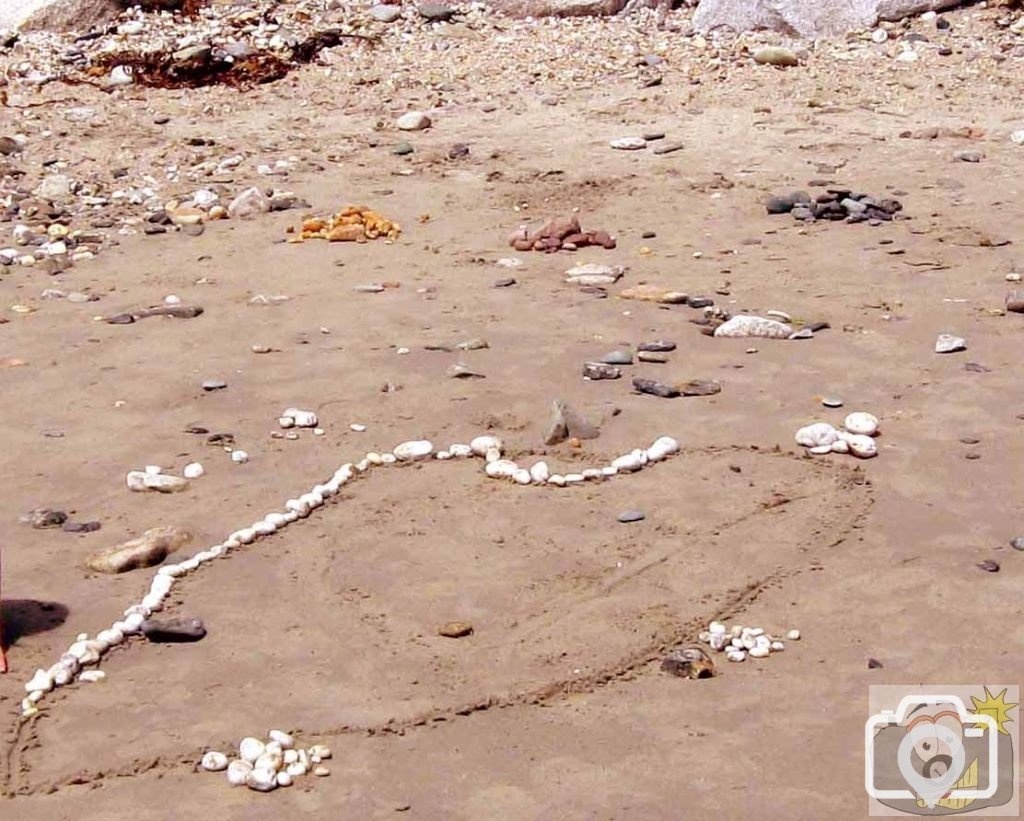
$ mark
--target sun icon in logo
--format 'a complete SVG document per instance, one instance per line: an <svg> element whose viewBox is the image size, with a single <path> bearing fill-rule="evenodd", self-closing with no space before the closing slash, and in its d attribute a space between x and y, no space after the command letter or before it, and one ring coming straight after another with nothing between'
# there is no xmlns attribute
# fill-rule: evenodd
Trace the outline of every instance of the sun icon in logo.
<svg viewBox="0 0 1024 821"><path fill-rule="evenodd" d="M995 720L999 733L1010 735L1004 724L1014 721L1009 715L1010 710L1020 705L1007 703L1004 699L1007 688L994 697L986 686L984 690L985 698L981 699L971 696L974 707L974 712L991 716Z"/></svg>

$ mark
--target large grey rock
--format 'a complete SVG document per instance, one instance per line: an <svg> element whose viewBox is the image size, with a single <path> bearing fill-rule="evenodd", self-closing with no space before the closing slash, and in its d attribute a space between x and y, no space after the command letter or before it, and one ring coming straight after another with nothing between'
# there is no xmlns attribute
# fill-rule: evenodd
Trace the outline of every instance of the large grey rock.
<svg viewBox="0 0 1024 821"><path fill-rule="evenodd" d="M897 20L928 11L938 11L960 5L962 0L701 0L694 17L694 25L697 30L705 32L721 28L730 29L736 32L765 29L810 39L840 35L852 30L872 27L880 20Z"/></svg>

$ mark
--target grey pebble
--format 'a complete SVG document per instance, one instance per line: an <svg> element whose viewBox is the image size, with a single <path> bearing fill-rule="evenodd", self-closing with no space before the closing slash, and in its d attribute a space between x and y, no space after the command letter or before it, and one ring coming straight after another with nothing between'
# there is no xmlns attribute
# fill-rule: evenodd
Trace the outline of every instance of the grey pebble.
<svg viewBox="0 0 1024 821"><path fill-rule="evenodd" d="M715 301L712 298L699 296L692 296L687 298L687 304L692 308L696 309L713 306Z"/></svg>
<svg viewBox="0 0 1024 821"><path fill-rule="evenodd" d="M582 373L583 377L592 380L617 379L621 377L621 370L617 367L603 363L597 362L588 362L583 364Z"/></svg>
<svg viewBox="0 0 1024 821"><path fill-rule="evenodd" d="M665 155L680 150L684 147L682 143L676 142L661 144L658 147L654 148L652 153L655 155Z"/></svg>
<svg viewBox="0 0 1024 821"><path fill-rule="evenodd" d="M149 619L143 622L141 626L142 632L149 641L157 643L179 643L196 642L205 637L206 631L203 621L197 618L173 618L164 620Z"/></svg>
<svg viewBox="0 0 1024 821"><path fill-rule="evenodd" d="M654 363L663 364L669 361L668 355L658 352L640 351L637 356L638 361L648 363Z"/></svg>
<svg viewBox="0 0 1024 821"><path fill-rule="evenodd" d="M822 405L826 407L833 408L839 408L843 406L843 402L841 399L833 397L826 397L821 400Z"/></svg>
<svg viewBox="0 0 1024 821"><path fill-rule="evenodd" d="M630 523L645 520L645 514L639 510L626 510L618 515L617 519L621 523Z"/></svg>
<svg viewBox="0 0 1024 821"><path fill-rule="evenodd" d="M1024 551L1024 536L1018 536L1011 540L1010 544L1013 549L1020 551Z"/></svg>
<svg viewBox="0 0 1024 821"><path fill-rule="evenodd" d="M33 528L38 529L48 529L62 526L67 520L67 514L63 511L46 508L38 508L30 511L19 517L21 522L28 524Z"/></svg>
<svg viewBox="0 0 1024 821"><path fill-rule="evenodd" d="M508 277L504 278L500 278L494 282L493 287L498 288L504 288L511 287L517 285L517 280L513 277Z"/></svg>
<svg viewBox="0 0 1024 821"><path fill-rule="evenodd" d="M680 396L680 391L674 387L651 379L639 377L635 377L632 381L633 386L636 391L643 394L647 394L664 398L675 398Z"/></svg>
<svg viewBox="0 0 1024 821"><path fill-rule="evenodd" d="M670 341L658 340L640 343L637 347L638 351L655 352L670 352L676 349L676 343Z"/></svg>
<svg viewBox="0 0 1024 821"><path fill-rule="evenodd" d="M202 386L202 390L209 392L224 389L227 387L227 383L222 380L211 379L203 381Z"/></svg>
<svg viewBox="0 0 1024 821"><path fill-rule="evenodd" d="M603 356L599 362L610 365L629 365L633 364L633 354L627 350L615 350Z"/></svg>
<svg viewBox="0 0 1024 821"><path fill-rule="evenodd" d="M66 521L62 527L62 531L70 533L89 533L97 531L101 528L101 523L97 521L79 522L74 522Z"/></svg>

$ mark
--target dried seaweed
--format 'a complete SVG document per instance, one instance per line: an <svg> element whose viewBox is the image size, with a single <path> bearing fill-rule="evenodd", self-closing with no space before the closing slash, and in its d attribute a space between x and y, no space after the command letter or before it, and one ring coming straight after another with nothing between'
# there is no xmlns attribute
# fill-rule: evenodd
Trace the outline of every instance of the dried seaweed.
<svg viewBox="0 0 1024 821"><path fill-rule="evenodd" d="M334 47L349 39L354 39L375 42L377 37L343 32L339 29L329 29L316 33L294 46L288 55L267 51L257 52L244 58L232 60L220 57L214 52L188 60L176 59L172 51L154 52L118 51L101 55L94 65L94 71L107 72L120 65L130 72L136 85L157 88L195 88L219 84L242 89L275 81L284 77L296 66L311 62L322 50Z"/></svg>

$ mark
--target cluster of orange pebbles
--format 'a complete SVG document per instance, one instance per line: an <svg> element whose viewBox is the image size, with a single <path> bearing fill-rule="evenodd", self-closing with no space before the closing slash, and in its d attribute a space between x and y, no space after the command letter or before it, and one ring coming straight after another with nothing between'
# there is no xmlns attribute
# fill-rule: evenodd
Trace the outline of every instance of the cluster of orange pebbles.
<svg viewBox="0 0 1024 821"><path fill-rule="evenodd" d="M365 206L348 206L333 216L321 217L312 217L304 219L297 235L290 237L287 242L299 243L309 239L325 239L331 242L343 242L348 241L361 242L381 238L394 241L400 235L402 227ZM287 230L289 234L296 234L295 226L290 226Z"/></svg>

